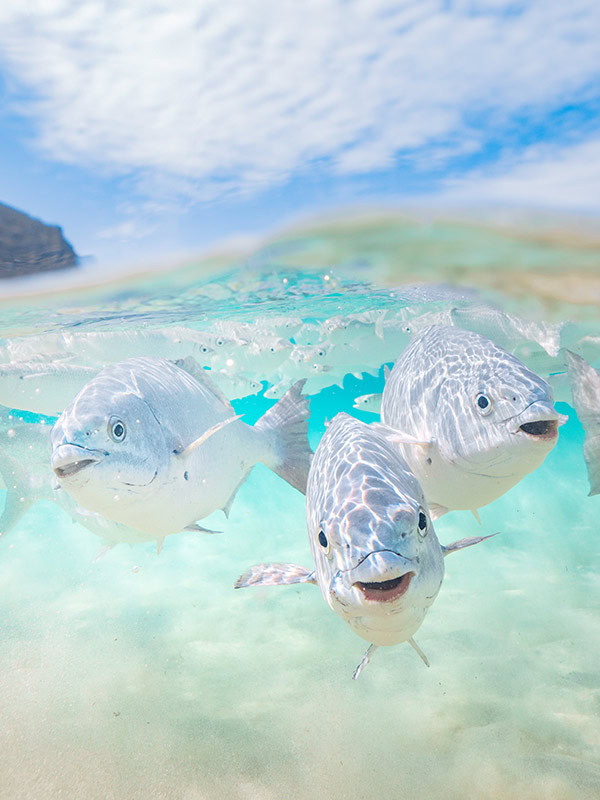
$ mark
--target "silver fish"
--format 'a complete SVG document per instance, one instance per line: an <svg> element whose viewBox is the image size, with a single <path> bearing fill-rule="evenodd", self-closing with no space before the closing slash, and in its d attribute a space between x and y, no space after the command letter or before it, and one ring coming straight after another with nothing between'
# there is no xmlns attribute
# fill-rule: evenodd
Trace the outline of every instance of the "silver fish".
<svg viewBox="0 0 600 800"><path fill-rule="evenodd" d="M101 515L83 508L76 503L73 498L60 488L50 467L48 456L50 445L51 424L43 423L30 423L25 421L9 409L0 406L0 489L3 483L6 490L5 506L0 518L0 542L16 527L32 505L39 501L54 502L75 521L102 539L102 549L98 555L102 555L117 544L126 543L131 545L149 541L156 541L156 537L107 519ZM162 547L162 540L158 541L158 552Z"/></svg>
<svg viewBox="0 0 600 800"><path fill-rule="evenodd" d="M92 377L98 372L95 368L57 361L35 361L0 363L0 404L10 407L24 409L37 413L52 416L59 414L77 391Z"/></svg>
<svg viewBox="0 0 600 800"><path fill-rule="evenodd" d="M257 462L261 462L304 493L311 454L307 439L308 401L301 394L303 382L299 382L253 426L242 423L230 404L198 366L193 373L163 359L133 358L109 367L90 380L59 417L52 431L52 467L61 485L81 506L115 521L153 535L157 539L184 529L204 530L194 522L221 508L227 514L237 491Z"/></svg>
<svg viewBox="0 0 600 800"><path fill-rule="evenodd" d="M380 414L381 410L382 393L373 393L371 394L367 394L356 397L354 401L353 408L367 413Z"/></svg>
<svg viewBox="0 0 600 800"><path fill-rule="evenodd" d="M383 423L399 432L394 440L423 488L434 519L453 509L471 510L477 517L477 509L500 497L526 475L538 468L557 442L558 428L566 419L555 411L551 387L513 356L479 334L449 326L431 326L418 333L396 362L387 379L383 394L381 417Z"/></svg>
<svg viewBox="0 0 600 800"><path fill-rule="evenodd" d="M292 564L261 564L251 568L238 579L235 586L311 583L318 585L327 604L362 638L371 643L353 676L357 678L377 647L407 642L427 661L413 637L439 592L444 577L444 555L477 543L489 537L464 539L446 547L439 544L421 487L389 439L389 430L380 424L368 425L340 412L328 425L314 456L309 474L306 500L308 536L314 563L314 571Z"/></svg>
<svg viewBox="0 0 600 800"><path fill-rule="evenodd" d="M0 407L0 488L3 482L7 492L5 506L0 519L0 536L5 536L17 525L21 518L33 504L39 500L53 500L52 475L48 463L48 456L50 429L49 425L25 423L7 408Z"/></svg>
<svg viewBox="0 0 600 800"><path fill-rule="evenodd" d="M585 430L584 449L584 457L586 462L590 487L589 495L600 494L600 373L592 367L582 358L567 350L565 354L565 359L571 384L573 402L577 415Z"/></svg>

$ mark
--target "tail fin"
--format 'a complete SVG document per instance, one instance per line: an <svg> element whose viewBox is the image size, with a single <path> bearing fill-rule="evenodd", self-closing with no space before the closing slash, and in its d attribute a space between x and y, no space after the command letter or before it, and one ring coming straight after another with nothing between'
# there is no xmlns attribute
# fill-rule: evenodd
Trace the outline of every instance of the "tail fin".
<svg viewBox="0 0 600 800"><path fill-rule="evenodd" d="M590 495L600 494L600 373L579 356L566 349L565 359L571 384L573 403L578 417L585 431L585 435L583 448L590 486Z"/></svg>
<svg viewBox="0 0 600 800"><path fill-rule="evenodd" d="M18 523L21 518L31 506L35 500L21 496L22 487L17 486L16 488L10 487L7 490L6 502L4 510L0 518L0 536L9 532Z"/></svg>
<svg viewBox="0 0 600 800"><path fill-rule="evenodd" d="M309 467L312 454L308 441L309 400L302 395L302 389L306 381L304 379L296 382L279 401L266 412L254 426L257 430L273 437L273 445L276 456L276 461L272 468L281 477L305 495Z"/></svg>

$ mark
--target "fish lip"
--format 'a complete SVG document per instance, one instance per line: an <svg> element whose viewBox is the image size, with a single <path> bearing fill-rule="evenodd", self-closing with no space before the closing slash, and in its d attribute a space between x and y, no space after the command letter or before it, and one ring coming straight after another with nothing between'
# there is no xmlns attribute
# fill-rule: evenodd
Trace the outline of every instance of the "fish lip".
<svg viewBox="0 0 600 800"><path fill-rule="evenodd" d="M107 455L106 451L94 450L70 443L65 443L54 449L51 459L52 468L56 476L62 480L70 478L78 474L85 469L101 461L103 457Z"/></svg>
<svg viewBox="0 0 600 800"><path fill-rule="evenodd" d="M531 441L553 441L557 439L559 426L565 423L567 418L556 411L552 405L535 401L528 406L513 420L514 424L513 433L517 434L521 433L526 435Z"/></svg>
<svg viewBox="0 0 600 800"><path fill-rule="evenodd" d="M377 603L392 602L406 593L415 574L412 570L392 579L382 581L362 582L358 581L353 584L361 593L366 601Z"/></svg>

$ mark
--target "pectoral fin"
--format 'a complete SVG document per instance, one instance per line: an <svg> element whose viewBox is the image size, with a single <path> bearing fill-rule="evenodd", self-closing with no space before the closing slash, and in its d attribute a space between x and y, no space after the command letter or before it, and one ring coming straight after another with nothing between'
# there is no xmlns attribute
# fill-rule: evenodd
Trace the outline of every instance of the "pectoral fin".
<svg viewBox="0 0 600 800"><path fill-rule="evenodd" d="M113 545L111 544L106 544L102 546L93 559L92 563L96 563L101 559L112 549Z"/></svg>
<svg viewBox="0 0 600 800"><path fill-rule="evenodd" d="M244 588L253 585L282 585L304 583L308 583L317 584L315 573L301 566L289 563L264 563L252 567L237 579L233 588Z"/></svg>
<svg viewBox="0 0 600 800"><path fill-rule="evenodd" d="M430 447L434 445L433 440L422 440L405 433L396 431L390 434L390 439L393 443L400 444L416 445L417 446Z"/></svg>
<svg viewBox="0 0 600 800"><path fill-rule="evenodd" d="M370 662L370 658L376 650L378 646L374 644L371 644L366 651L361 661L354 671L353 676L353 680L357 679L363 670L366 665Z"/></svg>
<svg viewBox="0 0 600 800"><path fill-rule="evenodd" d="M423 440L400 431L384 423L371 423L371 427L380 431L385 434L386 438L393 444L404 444L420 446L429 448L435 446L434 440Z"/></svg>
<svg viewBox="0 0 600 800"><path fill-rule="evenodd" d="M205 528L195 523L185 526L184 530L190 532L194 532L212 534L219 534L224 532Z"/></svg>
<svg viewBox="0 0 600 800"><path fill-rule="evenodd" d="M422 660L427 667L430 667L430 664L426 656L417 644L413 638L407 640L410 645L415 650Z"/></svg>
<svg viewBox="0 0 600 800"><path fill-rule="evenodd" d="M175 454L179 457L184 458L189 456L194 450L208 440L214 434L231 423L241 418L242 415L235 415L227 419L218 423L207 430L197 439Z"/></svg>
<svg viewBox="0 0 600 800"><path fill-rule="evenodd" d="M430 518L435 521L445 514L448 513L449 509L442 505L434 503L429 504Z"/></svg>
<svg viewBox="0 0 600 800"><path fill-rule="evenodd" d="M238 491L246 480L251 470L248 470L244 475L238 484L234 489L232 493L226 503L222 509L226 517L229 518L231 507Z"/></svg>
<svg viewBox="0 0 600 800"><path fill-rule="evenodd" d="M462 539L445 546L442 544L442 550L444 557L451 553L461 549L475 545L492 537L498 535L498 533L494 533L483 537L471 537Z"/></svg>

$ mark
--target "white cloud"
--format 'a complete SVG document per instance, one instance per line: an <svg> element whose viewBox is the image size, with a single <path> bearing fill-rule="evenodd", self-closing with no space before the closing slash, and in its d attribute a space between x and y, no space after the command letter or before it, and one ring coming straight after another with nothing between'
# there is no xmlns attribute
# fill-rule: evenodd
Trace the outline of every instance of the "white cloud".
<svg viewBox="0 0 600 800"><path fill-rule="evenodd" d="M434 146L440 154L449 139L460 149L462 136L475 139L464 118L475 111L503 116L532 107L549 108L585 89L597 74L597 31L600 26L600 5L582 0L535 0L527 4L473 1L450 4L428 0L395 3L388 0L195 0L131 0L126 4L87 0L6 0L0 7L0 60L21 85L37 97L22 109L35 117L39 144L54 159L140 177L147 189L162 179L187 192L210 196L239 191L249 192L282 182L318 162L319 168L347 174L387 168L398 155Z"/></svg>
<svg viewBox="0 0 600 800"><path fill-rule="evenodd" d="M600 213L600 137L585 142L559 147L547 145L530 149L517 158L506 159L492 169L471 172L466 177L446 182L447 190L442 199L470 203L483 201L500 205L513 205L517 203L525 207L532 207Z"/></svg>
<svg viewBox="0 0 600 800"><path fill-rule="evenodd" d="M96 235L101 239L116 239L122 241L128 241L134 239L140 239L145 238L151 234L156 229L152 227L133 219L128 219L118 224L101 230Z"/></svg>

